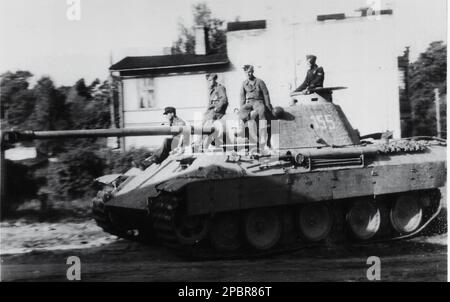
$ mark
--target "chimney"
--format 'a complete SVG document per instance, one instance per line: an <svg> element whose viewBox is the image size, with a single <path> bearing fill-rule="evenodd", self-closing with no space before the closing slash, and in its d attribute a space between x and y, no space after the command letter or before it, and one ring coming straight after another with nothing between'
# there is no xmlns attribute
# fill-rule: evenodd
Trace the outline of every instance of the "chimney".
<svg viewBox="0 0 450 302"><path fill-rule="evenodd" d="M195 26L195 50L194 50L196 55L206 55L209 49L208 40L208 32L206 27L202 26Z"/></svg>

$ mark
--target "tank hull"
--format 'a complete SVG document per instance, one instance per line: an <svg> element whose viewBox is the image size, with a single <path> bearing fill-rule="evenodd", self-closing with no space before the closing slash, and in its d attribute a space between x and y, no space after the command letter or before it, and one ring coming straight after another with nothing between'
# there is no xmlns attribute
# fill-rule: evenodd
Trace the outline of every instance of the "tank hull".
<svg viewBox="0 0 450 302"><path fill-rule="evenodd" d="M446 176L446 146L434 144L419 152L400 152L373 153L374 146L349 146L346 151L341 148L338 153L330 147L330 153L350 154L354 157L342 159L342 155L329 159L326 148L321 150L315 165L300 165L289 160L245 158L230 159L230 154L194 154L190 156L194 159L188 167L180 169L180 156L171 156L160 165L154 165L123 184L104 204L105 211L109 213L108 223L120 226L126 235L131 230L145 231L146 237L161 243L176 247L184 251L191 249L193 255L201 255L205 251L204 255L223 257L230 255L251 255L275 252L288 247L297 247L318 243L305 240L298 228L301 211L308 205L325 206L333 218L333 234L328 234L327 239L319 242L366 241L389 240L413 236L426 227L436 216L440 209L440 196L438 188L445 186ZM283 231L276 245L267 249L250 247L243 234L248 216L258 210L276 214L281 222ZM376 208L377 233L366 239L366 229L356 237L349 228L349 213L355 212L354 207L362 203L373 204ZM222 224L221 219L229 219L238 221L241 244L238 250L217 249L217 237L224 236L223 232L215 236L212 225ZM411 199L412 205L420 207L420 218L413 230L393 228L392 216L401 199ZM179 235L185 227L185 218L194 219L189 223L196 226L198 232L191 231L191 236ZM306 149L299 149L302 154L312 154Z"/></svg>

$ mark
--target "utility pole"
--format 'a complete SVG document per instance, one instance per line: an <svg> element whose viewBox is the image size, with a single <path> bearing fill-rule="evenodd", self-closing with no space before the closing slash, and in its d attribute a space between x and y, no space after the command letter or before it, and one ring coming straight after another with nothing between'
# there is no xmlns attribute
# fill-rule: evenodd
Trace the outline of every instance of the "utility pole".
<svg viewBox="0 0 450 302"><path fill-rule="evenodd" d="M3 142L0 142L0 203L6 203L6 190L5 186L6 184L5 180L6 174L6 170L5 149L3 145ZM0 133L0 140L2 140L2 137Z"/></svg>
<svg viewBox="0 0 450 302"><path fill-rule="evenodd" d="M109 72L108 82L109 86L110 112L110 121L111 123L110 128L114 128L113 129L117 128L115 110L115 92L114 94L116 84L115 79L112 71ZM118 148L120 144L120 140L119 137L110 137L112 138L108 138L108 146L114 148L114 149ZM114 65L113 64L113 55L111 50L110 52L110 58L109 56L110 66Z"/></svg>
<svg viewBox="0 0 450 302"><path fill-rule="evenodd" d="M440 114L440 104L439 89L437 88L434 89L435 101L436 114L437 132L437 137L441 138L442 135L441 131Z"/></svg>
<svg viewBox="0 0 450 302"><path fill-rule="evenodd" d="M114 80L113 75L111 70L109 73L108 83L109 81L109 88L110 108L110 114L111 128L116 128L115 112L114 103ZM114 65L113 64L112 50L110 53L109 61L110 66Z"/></svg>

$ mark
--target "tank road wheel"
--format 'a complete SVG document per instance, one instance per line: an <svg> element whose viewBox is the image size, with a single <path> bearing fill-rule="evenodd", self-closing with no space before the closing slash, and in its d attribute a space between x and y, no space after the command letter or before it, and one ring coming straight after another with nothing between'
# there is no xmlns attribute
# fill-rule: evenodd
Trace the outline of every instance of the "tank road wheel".
<svg viewBox="0 0 450 302"><path fill-rule="evenodd" d="M320 204L309 204L302 207L299 212L298 220L298 224L300 232L302 237L309 241L313 242L317 242L326 238L330 232L333 224L333 216L329 209L326 205Z"/></svg>
<svg viewBox="0 0 450 302"><path fill-rule="evenodd" d="M282 221L277 210L264 208L262 209L255 209L248 212L245 218L244 227L244 233L249 244L254 248L258 250L267 250L274 246L280 239L282 232Z"/></svg>
<svg viewBox="0 0 450 302"><path fill-rule="evenodd" d="M419 227L423 217L422 210L419 200L412 195L401 195L395 202L390 212L390 220L393 227L397 232L402 233L410 233L414 231Z"/></svg>
<svg viewBox="0 0 450 302"><path fill-rule="evenodd" d="M358 201L353 204L351 208L347 213L346 219L351 231L356 238L362 240L366 240L371 238L377 233L380 228L380 211L378 207L372 203L368 201Z"/></svg>
<svg viewBox="0 0 450 302"><path fill-rule="evenodd" d="M208 217L204 216L187 216L183 215L178 217L174 222L176 236L177 236L179 243L187 245L193 245L199 242L206 237L209 227L209 221Z"/></svg>
<svg viewBox="0 0 450 302"><path fill-rule="evenodd" d="M234 251L238 249L242 244L240 236L240 220L238 214L228 213L221 213L214 217L211 225L210 236L210 240L213 246L217 249L221 251Z"/></svg>

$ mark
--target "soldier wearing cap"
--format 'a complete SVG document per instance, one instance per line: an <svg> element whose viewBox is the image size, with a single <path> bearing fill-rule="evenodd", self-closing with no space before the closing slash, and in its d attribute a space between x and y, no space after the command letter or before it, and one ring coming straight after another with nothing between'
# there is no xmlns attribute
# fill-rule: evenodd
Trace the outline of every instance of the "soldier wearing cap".
<svg viewBox="0 0 450 302"><path fill-rule="evenodd" d="M316 63L317 56L313 55L307 55L306 57L309 68L307 72L306 77L304 81L294 92L301 91L307 94L308 94L313 90L316 88L323 87L324 77L324 72L323 68L318 66Z"/></svg>
<svg viewBox="0 0 450 302"><path fill-rule="evenodd" d="M165 138L163 142L161 147L156 150L153 155L146 159L144 165L147 166L153 163L160 163L166 159L172 149L181 146L183 142L181 133L168 138ZM166 120L165 122L161 123L161 125L172 126L185 126L186 124L182 119L177 116L175 108L170 106L164 108L163 114Z"/></svg>
<svg viewBox="0 0 450 302"><path fill-rule="evenodd" d="M228 106L228 100L225 87L217 82L217 77L218 77L216 73L211 73L206 75L206 78L208 82L208 98L207 109L203 116L204 125L211 126L216 120L220 120L226 113L226 110ZM204 135L199 137L199 140L195 143L198 145L202 145L205 149L215 140L210 136Z"/></svg>
<svg viewBox="0 0 450 302"><path fill-rule="evenodd" d="M206 76L209 85L207 110L204 116L204 120L208 121L220 119L225 115L228 105L228 101L225 87L217 82L217 73L206 74Z"/></svg>
<svg viewBox="0 0 450 302"><path fill-rule="evenodd" d="M183 120L176 115L176 109L173 107L168 106L170 107L165 107L163 114L166 119L166 122L163 122L162 125L175 126L185 126L186 124Z"/></svg>
<svg viewBox="0 0 450 302"><path fill-rule="evenodd" d="M241 108L238 116L245 122L250 119L254 120L258 119L259 121L264 120L267 126L267 121L271 119L273 109L271 104L268 90L264 81L254 76L254 69L252 65L245 65L243 68L247 75L247 79L243 83L240 94L241 98L240 102ZM267 128L261 128L260 135L260 146L264 148L267 147L268 138L267 135Z"/></svg>

